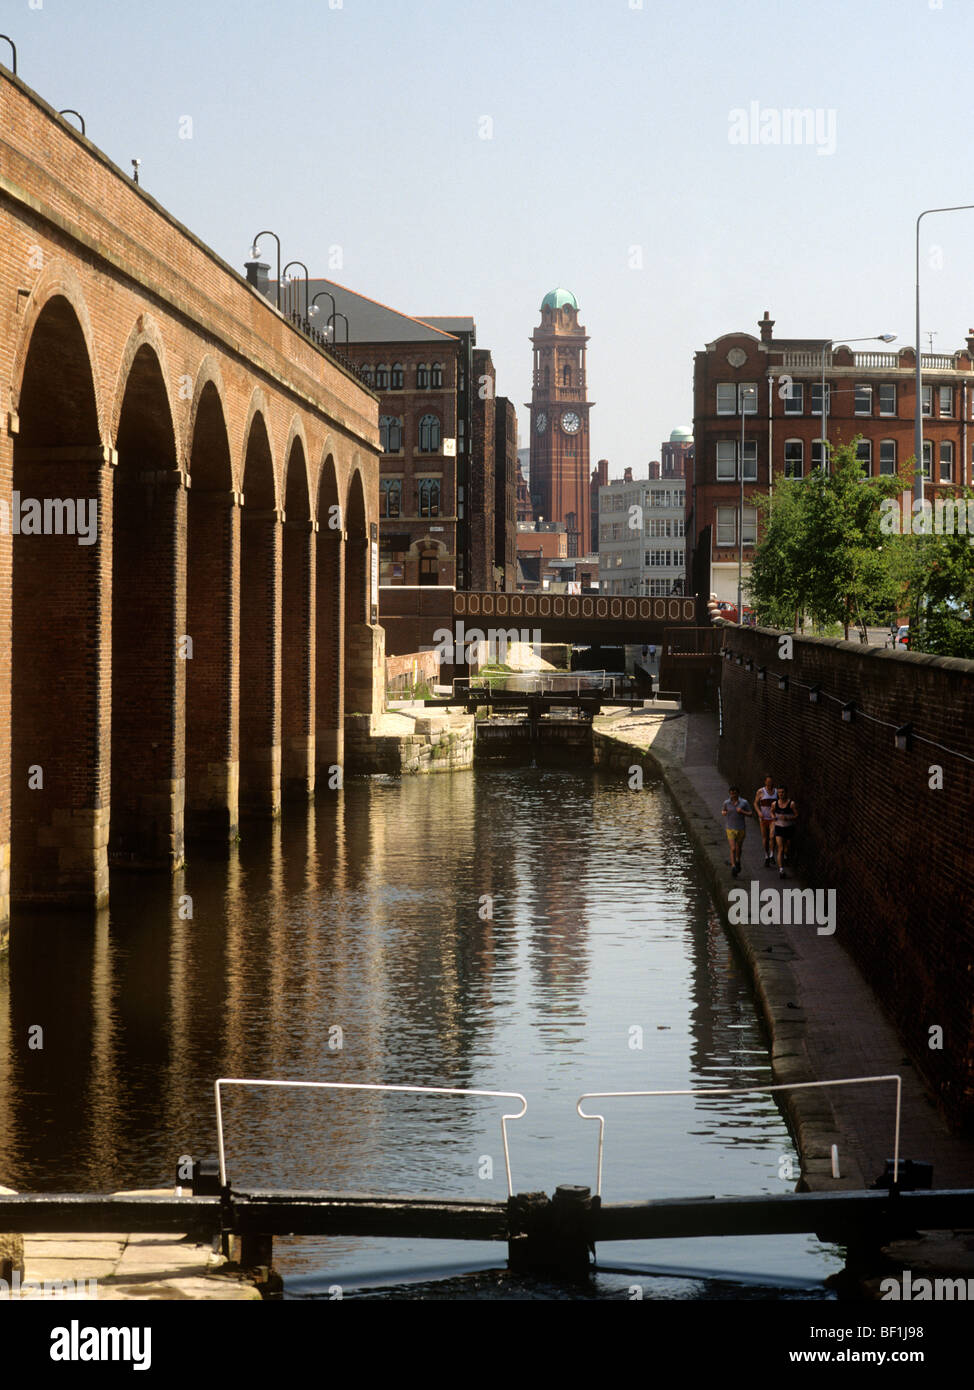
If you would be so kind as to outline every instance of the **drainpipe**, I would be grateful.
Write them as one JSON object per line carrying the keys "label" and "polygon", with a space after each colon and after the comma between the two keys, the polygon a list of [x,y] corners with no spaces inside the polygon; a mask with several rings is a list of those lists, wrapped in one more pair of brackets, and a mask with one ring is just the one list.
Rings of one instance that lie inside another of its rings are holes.
{"label": "drainpipe", "polygon": [[773,494],[773,403],[774,375],[769,371],[768,376],[768,473],[769,495]]}
{"label": "drainpipe", "polygon": [[962,454],[961,466],[959,470],[959,481],[962,487],[967,485],[968,459],[967,430],[968,398],[968,383],[964,379],[962,386]]}

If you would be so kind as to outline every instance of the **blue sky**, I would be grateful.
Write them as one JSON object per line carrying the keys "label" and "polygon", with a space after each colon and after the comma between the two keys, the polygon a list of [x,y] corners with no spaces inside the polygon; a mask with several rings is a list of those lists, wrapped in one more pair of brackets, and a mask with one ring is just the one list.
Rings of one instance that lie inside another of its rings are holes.
{"label": "blue sky", "polygon": [[[1,0],[0,28],[18,42],[20,76],[54,106],[81,110],[91,138],[126,170],[138,155],[146,188],[230,263],[242,269],[254,232],[269,226],[281,235],[285,256],[411,314],[472,314],[526,434],[531,359],[529,341],[543,293],[560,283],[575,291],[588,333],[593,458],[609,457],[611,477],[631,464],[639,477],[673,426],[692,420],[692,352],[726,331],[752,331],[766,308],[783,336],[857,336],[894,332],[901,344],[913,341],[914,221],[921,208],[974,201],[970,124],[970,55],[974,49],[974,5],[963,0],[668,0],[496,0],[301,0],[138,3],[117,0]],[[974,218],[974,212],[925,220],[921,245],[924,328],[935,331],[934,351],[954,351],[974,319]],[[810,107],[834,137],[805,144],[731,143],[731,113],[753,103],[770,136],[775,112]],[[340,247],[341,269],[329,269],[329,247]]]}

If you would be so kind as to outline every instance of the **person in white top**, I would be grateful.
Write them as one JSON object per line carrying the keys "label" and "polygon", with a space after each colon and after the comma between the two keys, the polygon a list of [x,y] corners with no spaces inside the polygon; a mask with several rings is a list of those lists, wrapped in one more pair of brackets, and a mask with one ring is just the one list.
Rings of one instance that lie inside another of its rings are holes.
{"label": "person in white top", "polygon": [[775,855],[774,832],[774,818],[771,808],[778,795],[772,775],[765,776],[763,785],[755,792],[752,802],[758,817],[764,849],[766,867],[773,864]]}

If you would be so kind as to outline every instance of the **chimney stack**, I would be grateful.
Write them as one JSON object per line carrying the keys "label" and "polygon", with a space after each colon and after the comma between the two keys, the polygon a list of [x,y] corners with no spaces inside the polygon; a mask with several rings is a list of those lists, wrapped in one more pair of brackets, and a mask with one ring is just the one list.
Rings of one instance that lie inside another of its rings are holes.
{"label": "chimney stack", "polygon": [[759,321],[759,325],[761,338],[761,342],[768,344],[772,342],[772,333],[775,321],[771,320],[769,315],[769,311],[765,310],[763,319]]}
{"label": "chimney stack", "polygon": [[249,261],[245,263],[246,277],[249,283],[257,289],[265,298],[269,298],[269,264],[257,261]]}

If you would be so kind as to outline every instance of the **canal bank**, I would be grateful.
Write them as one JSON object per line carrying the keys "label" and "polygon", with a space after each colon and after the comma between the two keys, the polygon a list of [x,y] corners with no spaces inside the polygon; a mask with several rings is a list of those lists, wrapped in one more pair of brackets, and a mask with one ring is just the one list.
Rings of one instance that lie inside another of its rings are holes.
{"label": "canal bank", "polygon": [[[668,719],[652,713],[623,712],[595,720],[592,754],[597,765],[627,769],[648,764],[664,781],[675,801],[727,930],[746,962],[771,1043],[774,1082],[793,1085],[848,1077],[898,1075],[902,1078],[900,1157],[932,1163],[935,1188],[970,1187],[974,1166],[974,1141],[952,1134],[906,1057],[893,1027],[841,943],[841,930],[819,931],[817,924],[771,925],[735,920],[730,893],[756,883],[761,891],[779,886],[777,869],[766,868],[757,826],[746,835],[740,879],[732,878],[720,810],[728,790],[717,766],[718,732],[715,717],[702,712]],[[802,1159],[799,1190],[826,1191],[870,1187],[893,1155],[894,1085],[889,1083],[794,1092],[783,1099]],[[891,1264],[967,1276],[974,1265],[974,1242],[968,1232],[931,1234],[920,1241],[895,1243],[883,1251]],[[833,1177],[832,1146],[837,1147],[840,1178]],[[751,788],[741,792],[750,801]]]}
{"label": "canal bank", "polygon": [[[45,1233],[0,1236],[0,1301],[60,1299],[94,1301],[261,1301],[261,1293],[253,1278],[243,1275],[212,1246],[170,1233],[119,1232]],[[113,1194],[119,1197],[181,1196],[181,1189],[156,1189]],[[0,1194],[14,1195],[11,1189],[0,1187]]]}

